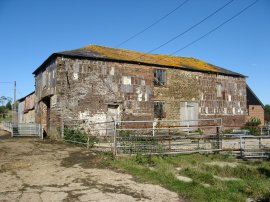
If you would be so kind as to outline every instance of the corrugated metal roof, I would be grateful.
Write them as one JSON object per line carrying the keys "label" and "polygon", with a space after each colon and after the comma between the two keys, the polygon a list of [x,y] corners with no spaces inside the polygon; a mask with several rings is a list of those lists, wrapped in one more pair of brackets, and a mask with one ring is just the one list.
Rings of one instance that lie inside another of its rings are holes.
{"label": "corrugated metal roof", "polygon": [[[47,60],[56,55],[69,56],[76,57],[97,58],[111,60],[115,60],[130,63],[130,62],[160,66],[187,69],[195,71],[199,71],[229,75],[236,76],[245,77],[244,75],[222,68],[208,63],[201,60],[189,57],[184,57],[167,55],[163,54],[152,54],[134,51],[95,45],[89,45],[87,46],[73,50],[60,52],[52,54]],[[40,66],[40,67],[33,72],[35,75],[42,67],[46,61]]]}

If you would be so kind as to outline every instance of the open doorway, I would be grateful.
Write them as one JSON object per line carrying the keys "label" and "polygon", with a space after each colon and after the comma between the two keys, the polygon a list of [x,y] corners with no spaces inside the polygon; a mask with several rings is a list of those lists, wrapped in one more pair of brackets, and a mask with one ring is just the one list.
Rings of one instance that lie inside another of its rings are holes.
{"label": "open doorway", "polygon": [[47,96],[43,98],[42,101],[43,102],[45,107],[44,107],[42,115],[42,121],[44,129],[44,136],[48,136],[47,135],[50,129],[51,117],[51,105],[50,96]]}

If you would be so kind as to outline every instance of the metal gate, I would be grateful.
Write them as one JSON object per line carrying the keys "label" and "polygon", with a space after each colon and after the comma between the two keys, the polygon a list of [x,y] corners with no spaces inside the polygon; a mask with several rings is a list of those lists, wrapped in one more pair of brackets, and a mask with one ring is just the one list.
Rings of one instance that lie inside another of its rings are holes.
{"label": "metal gate", "polygon": [[240,139],[240,154],[241,158],[269,158],[270,156],[270,136],[241,136]]}
{"label": "metal gate", "polygon": [[43,131],[41,125],[36,123],[18,123],[14,124],[10,122],[5,122],[4,124],[3,122],[3,126],[7,131],[11,132],[11,136],[14,137],[39,137],[43,139]]}
{"label": "metal gate", "polygon": [[[222,119],[200,119],[198,120],[184,120],[186,121],[172,120],[136,121],[121,121],[115,123],[114,140],[114,151],[115,155],[120,154],[135,154],[139,153],[146,154],[169,154],[184,153],[205,152],[222,151],[222,139],[221,141]],[[195,126],[194,123],[198,123]]]}

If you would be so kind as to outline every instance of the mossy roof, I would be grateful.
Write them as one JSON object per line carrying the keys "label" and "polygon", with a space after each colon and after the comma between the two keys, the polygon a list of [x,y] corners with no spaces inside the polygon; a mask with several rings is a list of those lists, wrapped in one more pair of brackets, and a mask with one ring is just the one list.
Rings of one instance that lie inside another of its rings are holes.
{"label": "mossy roof", "polygon": [[[78,49],[67,51],[60,52],[52,54],[48,59],[53,55],[57,55],[77,57],[98,58],[106,60],[113,60],[130,63],[137,63],[163,67],[170,67],[183,69],[187,69],[195,71],[200,71],[212,73],[222,74],[236,76],[245,77],[240,74],[217,66],[213,65],[201,60],[190,57],[184,57],[176,56],[161,54],[152,54],[135,51],[115,48],[108,47],[95,45],[88,45]],[[40,67],[32,73],[36,74],[46,61],[40,66]]]}

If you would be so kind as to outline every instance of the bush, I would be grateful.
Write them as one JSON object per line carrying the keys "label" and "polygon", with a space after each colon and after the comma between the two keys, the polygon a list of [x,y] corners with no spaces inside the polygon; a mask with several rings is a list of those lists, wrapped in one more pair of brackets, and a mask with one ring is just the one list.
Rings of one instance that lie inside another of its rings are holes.
{"label": "bush", "polygon": [[261,120],[259,118],[253,117],[251,119],[246,122],[245,126],[249,126],[256,127],[260,125],[261,124]]}
{"label": "bush", "polygon": [[244,129],[248,129],[249,130],[251,135],[257,135],[259,134],[259,130],[258,126],[261,124],[261,120],[259,118],[253,117],[251,118],[246,123]]}
{"label": "bush", "polygon": [[97,138],[93,136],[89,135],[84,132],[77,129],[64,128],[64,140],[71,142],[81,144],[79,143],[85,144],[89,143],[89,146],[93,146],[96,141],[97,143]]}

